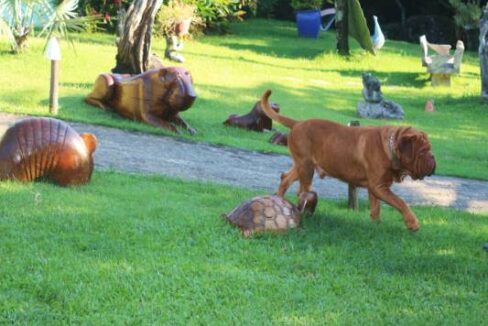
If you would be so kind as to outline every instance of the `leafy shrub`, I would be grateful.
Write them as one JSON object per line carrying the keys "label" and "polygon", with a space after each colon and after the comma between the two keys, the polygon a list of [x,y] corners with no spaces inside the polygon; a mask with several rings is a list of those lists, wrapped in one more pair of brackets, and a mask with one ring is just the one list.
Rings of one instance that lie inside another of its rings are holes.
{"label": "leafy shrub", "polygon": [[321,7],[323,0],[291,0],[291,7],[296,10],[297,10],[319,9]]}
{"label": "leafy shrub", "polygon": [[274,17],[274,12],[276,7],[278,3],[278,0],[259,0],[257,4],[257,16],[270,18]]}
{"label": "leafy shrub", "polygon": [[100,16],[103,18],[96,26],[97,29],[99,29],[111,32],[115,31],[117,22],[117,18],[116,20],[118,10],[122,8],[127,9],[134,0],[79,0],[79,9],[80,15],[85,16]]}
{"label": "leafy shrub", "polygon": [[250,10],[254,11],[256,7],[256,0],[186,0],[185,2],[191,3],[195,5],[197,9],[197,13],[202,19],[206,31],[211,32],[224,33],[228,31],[230,21],[237,20],[241,20],[246,13],[247,12],[243,9],[247,7]]}
{"label": "leafy shrub", "polygon": [[162,36],[170,35],[174,33],[176,25],[184,20],[191,19],[191,23],[194,28],[202,26],[202,20],[198,15],[196,11],[196,7],[194,4],[190,4],[184,3],[180,1],[173,1],[169,3],[162,5],[156,16],[155,23],[153,29],[154,32]]}
{"label": "leafy shrub", "polygon": [[465,28],[474,28],[478,26],[481,15],[480,0],[469,0],[465,2],[458,0],[449,0],[450,5],[452,6],[455,12],[454,16],[454,20],[456,24],[460,27]]}

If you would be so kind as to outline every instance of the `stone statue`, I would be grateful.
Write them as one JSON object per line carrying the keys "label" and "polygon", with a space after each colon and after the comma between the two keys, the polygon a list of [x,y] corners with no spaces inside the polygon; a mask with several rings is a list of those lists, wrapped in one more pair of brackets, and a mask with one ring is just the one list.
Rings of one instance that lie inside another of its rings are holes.
{"label": "stone statue", "polygon": [[192,134],[196,132],[179,114],[191,107],[196,98],[191,75],[188,71],[180,67],[167,67],[158,69],[149,70],[141,74],[132,76],[105,73],[100,75],[95,82],[93,91],[84,100],[89,104],[104,109],[110,109],[127,118],[144,122],[156,127],[163,128],[178,133],[176,126],[182,127]]}
{"label": "stone statue", "polygon": [[401,106],[393,101],[385,100],[381,91],[381,86],[378,79],[369,73],[363,73],[362,79],[363,85],[362,95],[365,101],[358,102],[357,107],[357,113],[360,117],[378,119],[403,119],[404,116],[404,112]]}
{"label": "stone statue", "polygon": [[372,103],[378,103],[382,101],[383,99],[383,95],[381,91],[381,86],[379,80],[375,77],[373,76],[369,73],[364,73],[362,77],[363,88],[362,93],[363,96],[366,101]]}
{"label": "stone statue", "polygon": [[97,145],[97,138],[92,133],[84,133],[80,135],[66,123],[60,120],[49,118],[26,118],[18,121],[7,130],[0,142],[0,180],[34,181],[38,179],[45,178],[62,186],[70,186],[83,184],[90,181],[94,165],[93,160],[93,154]]}
{"label": "stone statue", "polygon": [[483,10],[483,14],[480,21],[480,36],[479,55],[480,59],[481,81],[481,95],[482,99],[488,101],[488,3]]}
{"label": "stone statue", "polygon": [[166,37],[166,42],[165,57],[173,61],[183,63],[184,61],[184,57],[177,51],[181,51],[183,48],[183,43],[179,36],[173,35]]}

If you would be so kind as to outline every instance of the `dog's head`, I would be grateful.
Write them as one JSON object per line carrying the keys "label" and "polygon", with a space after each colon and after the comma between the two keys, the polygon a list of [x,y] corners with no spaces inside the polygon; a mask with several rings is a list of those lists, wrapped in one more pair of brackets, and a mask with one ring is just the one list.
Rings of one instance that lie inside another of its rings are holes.
{"label": "dog's head", "polygon": [[413,180],[421,179],[420,180],[427,176],[434,174],[436,166],[436,161],[431,149],[431,145],[429,141],[426,133],[414,129],[414,128],[409,127],[407,128],[402,128],[398,133],[396,139],[396,154],[402,169],[406,170]]}

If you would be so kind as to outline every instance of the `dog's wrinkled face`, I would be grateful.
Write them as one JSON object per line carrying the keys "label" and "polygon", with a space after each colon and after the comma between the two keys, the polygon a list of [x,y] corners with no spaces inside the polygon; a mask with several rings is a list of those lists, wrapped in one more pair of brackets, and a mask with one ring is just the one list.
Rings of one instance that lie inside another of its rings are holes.
{"label": "dog's wrinkled face", "polygon": [[431,146],[426,133],[417,131],[412,128],[408,128],[405,132],[400,134],[397,140],[396,146],[396,153],[403,169],[405,169],[414,180],[420,179],[421,180],[426,176],[430,176],[435,173],[436,163],[435,158],[431,150]]}

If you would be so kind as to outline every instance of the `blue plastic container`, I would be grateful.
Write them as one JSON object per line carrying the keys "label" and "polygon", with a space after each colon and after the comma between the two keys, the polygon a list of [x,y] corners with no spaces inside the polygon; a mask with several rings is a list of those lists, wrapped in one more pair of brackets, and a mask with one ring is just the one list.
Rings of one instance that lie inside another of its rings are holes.
{"label": "blue plastic container", "polygon": [[320,10],[307,10],[305,11],[297,11],[296,16],[296,21],[298,32],[299,37],[317,38],[319,34],[321,25],[321,19]]}

